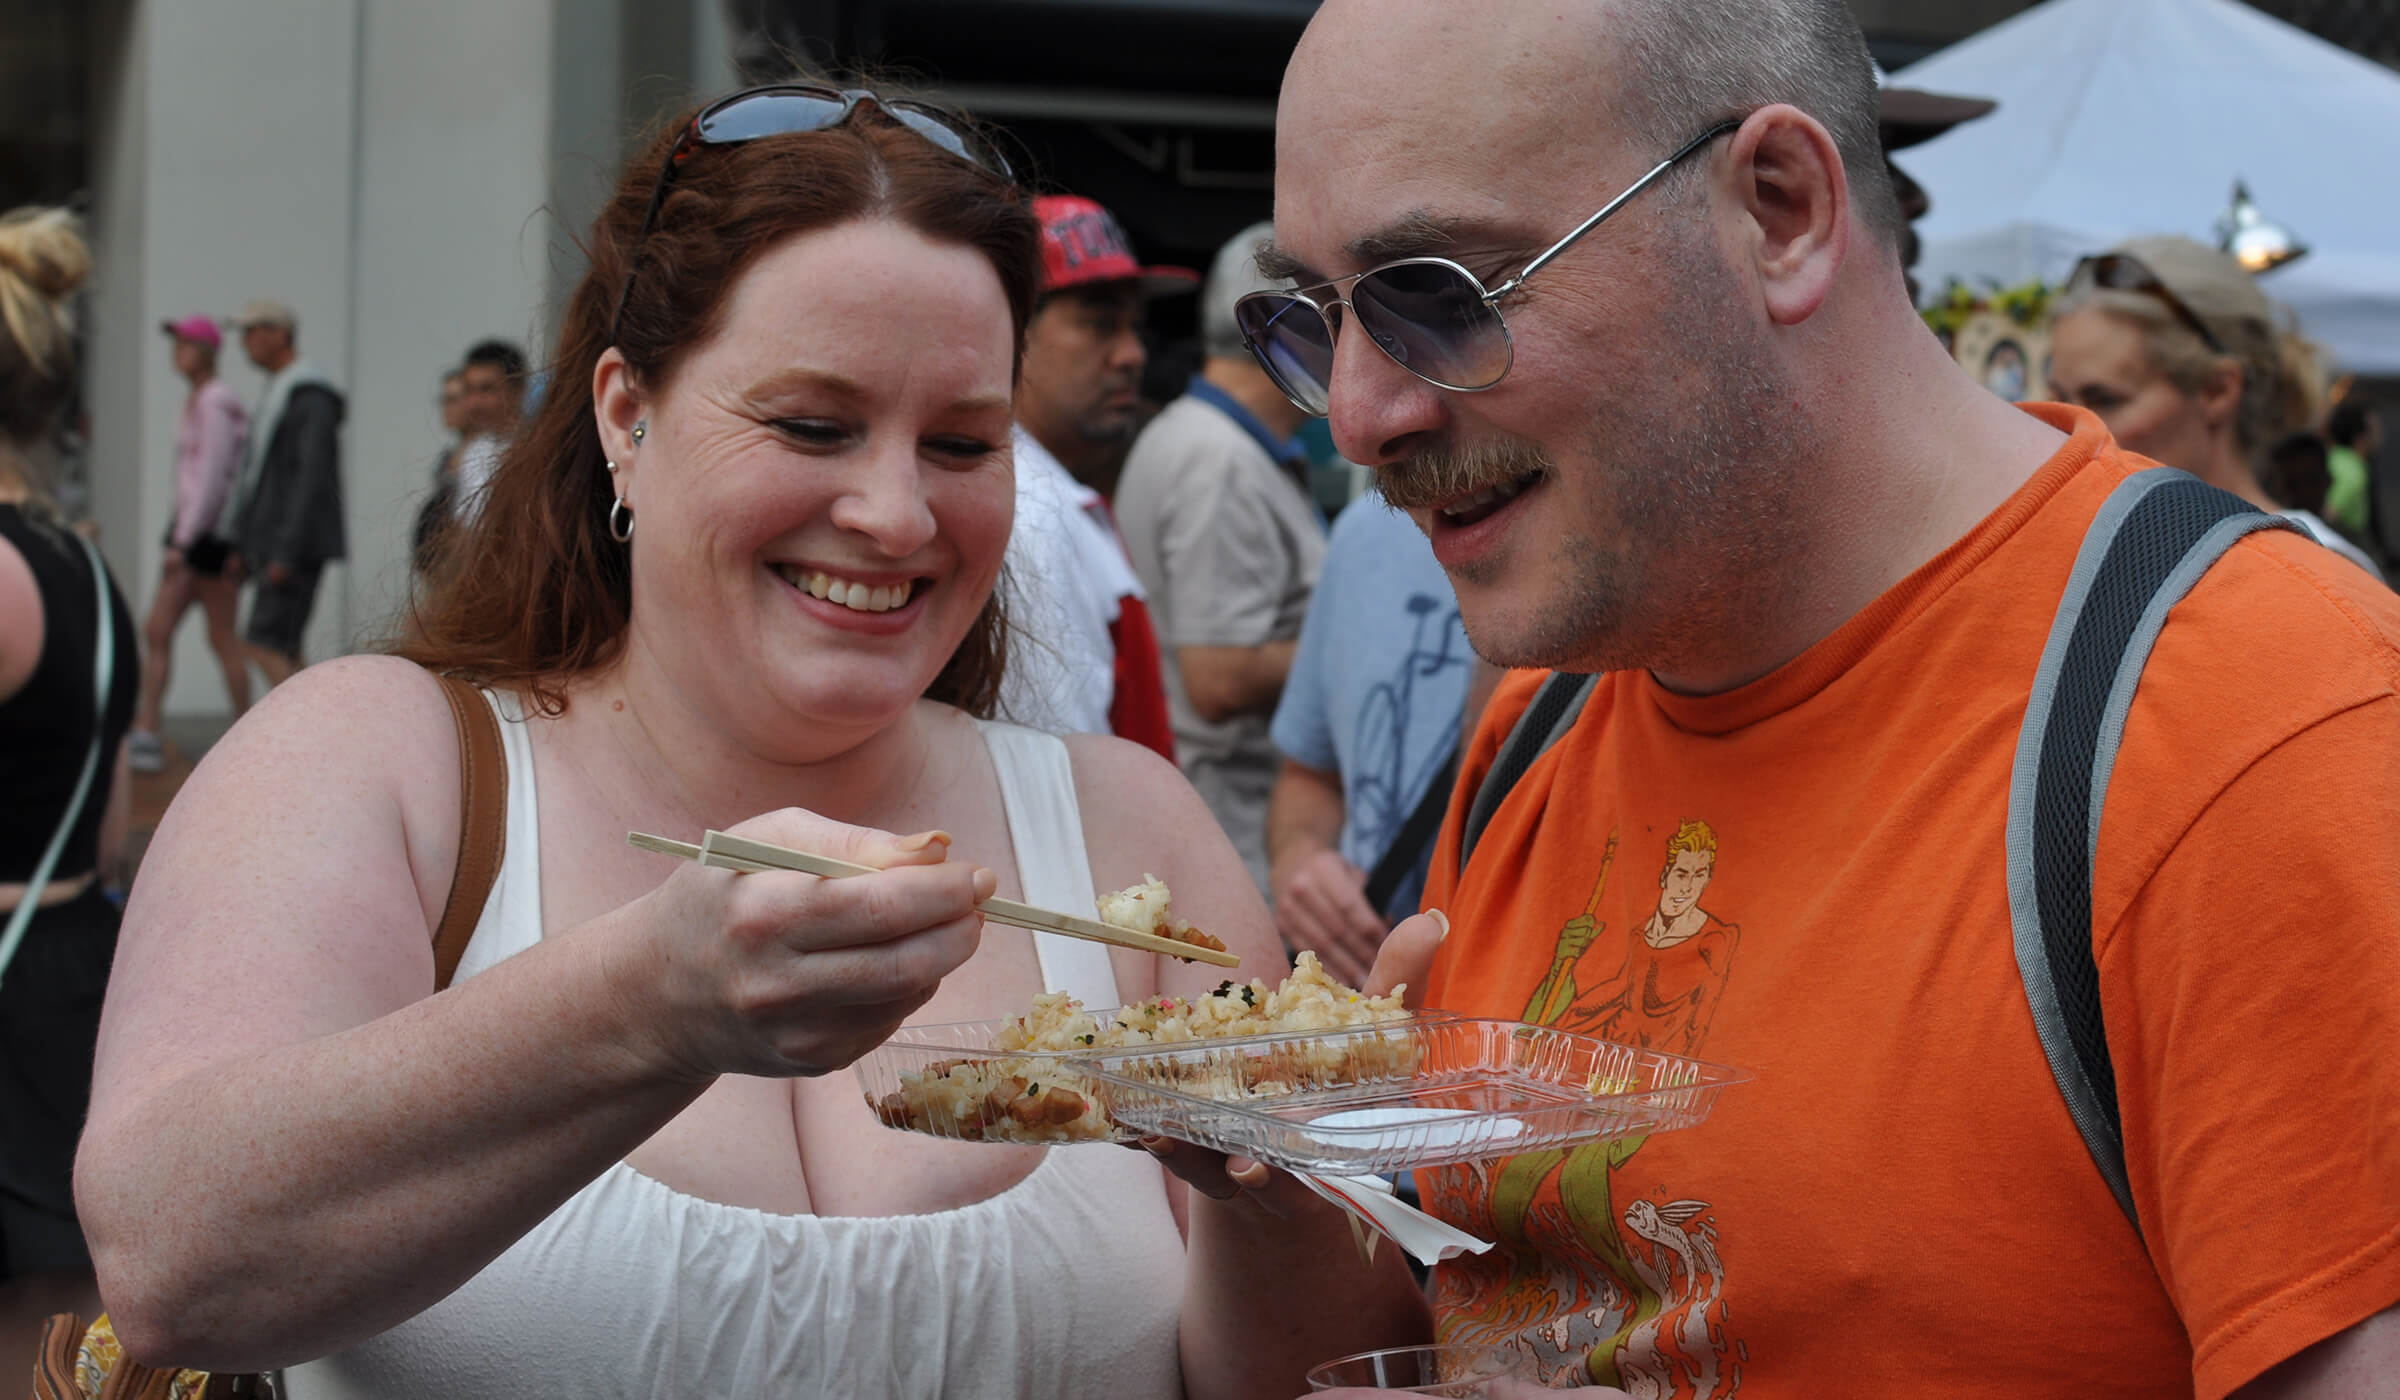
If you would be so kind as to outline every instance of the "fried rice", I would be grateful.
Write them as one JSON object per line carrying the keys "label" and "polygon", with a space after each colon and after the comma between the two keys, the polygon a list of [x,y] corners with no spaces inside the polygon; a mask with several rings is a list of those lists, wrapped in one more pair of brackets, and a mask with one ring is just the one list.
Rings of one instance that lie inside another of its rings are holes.
{"label": "fried rice", "polygon": [[[990,1058],[953,1058],[899,1074],[900,1089],[875,1105],[879,1118],[892,1126],[972,1141],[1057,1142],[1124,1140],[1128,1135],[1108,1117],[1085,1076],[1053,1056],[1258,1035],[1331,1031],[1403,1020],[1402,989],[1372,997],[1343,985],[1326,973],[1313,952],[1303,951],[1281,986],[1227,981],[1200,997],[1158,996],[1097,1016],[1066,993],[1037,995],[1028,1014],[1007,1020],[993,1038]],[[1274,1057],[1209,1057],[1216,1063],[1184,1069],[1184,1085],[1218,1096],[1249,1097],[1290,1092],[1296,1085],[1338,1082],[1391,1071],[1403,1047],[1370,1039],[1361,1042],[1282,1047]]]}

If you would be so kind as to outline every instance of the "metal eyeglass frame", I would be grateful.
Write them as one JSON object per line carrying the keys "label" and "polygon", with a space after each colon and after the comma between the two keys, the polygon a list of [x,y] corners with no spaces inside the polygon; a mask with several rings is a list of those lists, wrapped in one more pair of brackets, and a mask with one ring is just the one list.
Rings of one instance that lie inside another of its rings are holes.
{"label": "metal eyeglass frame", "polygon": [[[1435,387],[1456,392],[1481,392],[1499,385],[1513,366],[1513,337],[1496,303],[1520,289],[1527,279],[1580,240],[1675,166],[1719,137],[1738,130],[1747,118],[1730,118],[1713,125],[1649,169],[1614,198],[1496,287],[1486,290],[1480,278],[1452,259],[1430,256],[1396,259],[1358,273],[1292,289],[1256,292],[1240,299],[1301,301],[1315,308],[1327,324],[1329,342],[1336,338],[1330,308],[1341,305],[1355,321],[1356,309],[1346,297],[1319,298],[1311,294],[1360,280],[1395,267],[1414,265],[1438,265],[1451,270],[1468,284],[1491,311],[1503,341],[1506,356],[1497,376],[1480,385],[1450,384],[1422,372],[1395,355],[1370,331],[1369,340],[1406,371]],[[1299,400],[1276,374],[1263,349],[1245,333],[1245,345],[1294,404],[1313,416],[1325,412]]]}
{"label": "metal eyeglass frame", "polygon": [[[865,89],[842,89],[814,83],[780,83],[750,88],[715,101],[697,113],[669,149],[627,260],[626,276],[609,323],[608,344],[614,344],[638,269],[639,256],[657,220],[681,163],[705,145],[738,145],[766,137],[837,129],[849,121],[861,104],[873,104],[897,124],[944,151],[1012,185],[1015,172],[1002,154],[974,131],[959,114],[909,99],[889,99]],[[779,96],[807,97],[840,104],[823,121],[734,136],[714,137],[706,129],[713,120],[737,107],[758,99]]]}

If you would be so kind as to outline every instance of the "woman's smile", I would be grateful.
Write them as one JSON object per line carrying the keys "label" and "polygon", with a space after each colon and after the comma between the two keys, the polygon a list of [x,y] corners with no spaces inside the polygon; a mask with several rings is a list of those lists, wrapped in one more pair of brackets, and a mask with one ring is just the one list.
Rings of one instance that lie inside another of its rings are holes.
{"label": "woman's smile", "polygon": [[879,574],[865,571],[839,572],[788,563],[770,565],[771,572],[791,594],[804,616],[844,630],[872,635],[892,635],[908,629],[927,611],[927,599],[937,587],[932,579],[920,576]]}

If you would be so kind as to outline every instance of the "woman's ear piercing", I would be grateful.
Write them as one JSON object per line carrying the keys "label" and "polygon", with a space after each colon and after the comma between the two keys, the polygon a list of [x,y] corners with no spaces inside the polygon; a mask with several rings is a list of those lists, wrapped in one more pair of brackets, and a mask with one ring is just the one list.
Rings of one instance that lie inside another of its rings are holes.
{"label": "woman's ear piercing", "polygon": [[646,420],[640,420],[634,425],[631,434],[633,440],[637,443],[643,439],[646,433]]}

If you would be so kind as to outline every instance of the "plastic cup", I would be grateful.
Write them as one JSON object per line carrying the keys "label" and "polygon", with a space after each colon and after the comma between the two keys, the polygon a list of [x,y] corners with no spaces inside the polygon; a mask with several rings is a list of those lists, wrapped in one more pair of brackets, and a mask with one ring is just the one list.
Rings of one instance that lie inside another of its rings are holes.
{"label": "plastic cup", "polygon": [[1531,1354],[1517,1348],[1466,1344],[1401,1347],[1367,1352],[1322,1363],[1304,1376],[1312,1392],[1346,1388],[1372,1388],[1459,1400],[1482,1400],[1490,1394],[1490,1382],[1506,1377],[1538,1384],[1538,1369]]}

